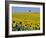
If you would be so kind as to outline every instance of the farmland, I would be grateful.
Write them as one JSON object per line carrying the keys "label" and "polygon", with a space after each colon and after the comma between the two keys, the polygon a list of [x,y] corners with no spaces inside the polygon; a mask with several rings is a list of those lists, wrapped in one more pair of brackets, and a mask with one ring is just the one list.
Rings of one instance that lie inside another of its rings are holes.
{"label": "farmland", "polygon": [[25,12],[23,13],[12,13],[12,31],[23,31],[28,30],[26,31],[35,30],[40,30],[40,13],[34,13],[26,12],[28,13]]}

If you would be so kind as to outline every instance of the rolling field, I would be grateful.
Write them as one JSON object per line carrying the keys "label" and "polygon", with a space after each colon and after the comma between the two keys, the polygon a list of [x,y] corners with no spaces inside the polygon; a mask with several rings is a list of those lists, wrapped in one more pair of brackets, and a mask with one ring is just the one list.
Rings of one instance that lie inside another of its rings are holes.
{"label": "rolling field", "polygon": [[29,12],[25,13],[12,13],[12,31],[24,31],[27,30],[25,31],[36,30],[40,30],[40,13],[32,13]]}

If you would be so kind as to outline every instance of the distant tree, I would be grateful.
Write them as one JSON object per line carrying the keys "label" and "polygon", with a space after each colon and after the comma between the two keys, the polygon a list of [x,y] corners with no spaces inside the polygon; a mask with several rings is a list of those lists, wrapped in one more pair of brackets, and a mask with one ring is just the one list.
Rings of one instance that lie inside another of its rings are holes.
{"label": "distant tree", "polygon": [[31,12],[31,10],[28,11]]}

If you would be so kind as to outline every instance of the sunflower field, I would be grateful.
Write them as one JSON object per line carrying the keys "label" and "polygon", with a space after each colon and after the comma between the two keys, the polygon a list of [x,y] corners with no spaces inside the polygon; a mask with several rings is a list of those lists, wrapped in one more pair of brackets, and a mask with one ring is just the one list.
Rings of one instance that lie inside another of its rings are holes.
{"label": "sunflower field", "polygon": [[40,30],[40,13],[12,13],[12,31],[25,31],[36,30]]}

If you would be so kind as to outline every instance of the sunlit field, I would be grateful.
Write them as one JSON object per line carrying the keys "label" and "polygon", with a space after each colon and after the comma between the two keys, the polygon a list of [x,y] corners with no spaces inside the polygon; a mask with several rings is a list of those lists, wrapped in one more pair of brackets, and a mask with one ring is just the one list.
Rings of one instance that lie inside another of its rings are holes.
{"label": "sunlit field", "polygon": [[34,13],[26,12],[28,13],[25,12],[23,13],[12,13],[12,31],[27,31],[36,30],[40,30],[40,13]]}

